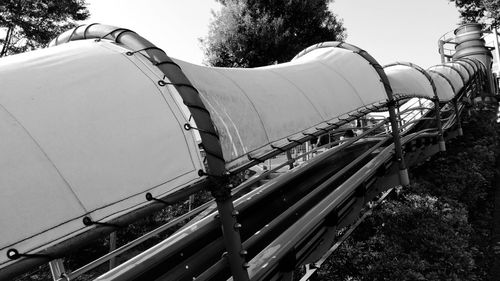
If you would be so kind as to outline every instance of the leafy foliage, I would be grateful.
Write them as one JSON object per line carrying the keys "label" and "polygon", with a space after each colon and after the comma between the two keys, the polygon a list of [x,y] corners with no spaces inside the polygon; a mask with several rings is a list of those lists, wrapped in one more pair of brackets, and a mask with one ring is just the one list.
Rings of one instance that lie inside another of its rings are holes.
{"label": "leafy foliage", "polygon": [[496,22],[500,20],[500,0],[449,0],[450,2],[454,2],[460,13],[462,23],[477,22],[488,22],[489,18]]}
{"label": "leafy foliage", "polygon": [[348,241],[337,253],[337,258],[326,264],[325,268],[320,273],[321,280],[470,280],[474,280],[472,250],[468,242],[471,228],[467,221],[467,211],[462,207],[454,207],[439,200],[435,197],[407,193],[402,196],[400,200],[391,200],[386,202],[380,212],[377,212],[365,222],[362,229],[368,229],[375,234],[366,239]]}
{"label": "leafy foliage", "polygon": [[385,202],[380,210],[375,210],[373,215],[363,222],[348,240],[340,247],[335,256],[322,267],[318,275],[318,280],[487,280],[488,271],[491,265],[491,251],[490,246],[493,203],[493,181],[497,171],[495,159],[500,158],[500,126],[494,123],[496,112],[481,111],[472,115],[464,125],[465,135],[447,146],[447,155],[437,155],[416,169],[412,169],[413,177],[411,186],[398,198]]}
{"label": "leafy foliage", "polygon": [[345,29],[342,25],[342,21],[337,18],[329,9],[330,0],[312,0],[308,1],[292,0],[266,1],[244,0],[220,0],[222,7],[218,13],[214,13],[214,17],[209,26],[209,33],[207,37],[201,40],[204,50],[207,64],[214,66],[237,67],[253,67],[285,62],[290,60],[303,49],[313,44],[325,41],[340,41],[346,38]]}
{"label": "leafy foliage", "polygon": [[75,26],[77,21],[85,20],[89,17],[89,13],[85,5],[85,0],[3,0],[0,6],[0,29],[5,32],[5,37],[0,39],[0,44],[2,48],[0,52],[0,57],[17,53],[23,52],[47,45],[51,39],[63,31]]}

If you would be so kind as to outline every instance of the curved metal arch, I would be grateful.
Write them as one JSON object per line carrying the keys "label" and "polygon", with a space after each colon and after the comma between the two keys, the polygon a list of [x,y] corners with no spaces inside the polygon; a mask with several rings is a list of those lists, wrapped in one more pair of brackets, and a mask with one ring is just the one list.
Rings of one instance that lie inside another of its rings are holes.
{"label": "curved metal arch", "polygon": [[93,39],[97,41],[105,39],[121,44],[132,51],[126,54],[131,55],[138,52],[143,55],[155,65],[170,81],[179,93],[184,103],[188,108],[198,128],[207,159],[209,173],[213,175],[220,176],[226,174],[225,163],[222,152],[222,148],[217,131],[209,112],[202,101],[198,92],[193,86],[181,69],[165,52],[147,40],[136,33],[130,30],[113,26],[98,24],[94,23],[89,25],[79,26],[60,35],[50,42],[49,46],[54,46],[78,40]]}
{"label": "curved metal arch", "polygon": [[466,78],[460,70],[461,69],[459,69],[451,64],[454,62],[449,62],[441,65],[454,68],[461,77],[464,85],[464,87],[467,83],[468,82]]}
{"label": "curved metal arch", "polygon": [[473,62],[476,66],[481,72],[481,74],[484,74],[486,71],[486,69],[483,63],[481,63],[478,59],[470,57],[464,57],[459,60],[465,60]]}
{"label": "curved metal arch", "polygon": [[475,72],[477,73],[478,70],[480,70],[478,64],[477,66],[476,62],[470,59],[466,58],[462,58],[458,60],[455,61],[461,61],[466,63],[472,66]]}
{"label": "curved metal arch", "polygon": [[449,78],[445,75],[444,74],[434,70],[430,70],[428,71],[436,74],[445,79],[452,89],[455,95],[457,95],[457,92],[453,84]]}
{"label": "curved metal arch", "polygon": [[[396,66],[400,65],[405,66],[412,68],[416,70],[426,77],[426,78],[429,82],[432,88],[434,94],[435,100],[436,98],[439,102],[439,98],[437,94],[437,90],[434,82],[432,78],[427,72],[426,70],[425,70],[421,67],[413,63],[407,62],[396,62],[383,66],[384,69],[392,66]],[[427,99],[429,98],[427,97],[422,97]]]}
{"label": "curved metal arch", "polygon": [[389,102],[394,100],[392,89],[389,81],[382,67],[369,53],[362,49],[354,45],[348,43],[336,41],[327,41],[310,46],[298,53],[292,60],[292,61],[314,50],[324,48],[334,47],[343,49],[351,51],[357,54],[367,61],[372,66],[379,76],[387,94]]}
{"label": "curved metal arch", "polygon": [[340,48],[351,51],[362,57],[364,59],[371,65],[379,76],[386,92],[387,96],[387,105],[389,113],[389,117],[391,125],[396,157],[399,164],[399,175],[400,181],[403,186],[410,183],[407,169],[402,149],[401,141],[395,108],[396,100],[395,102],[394,95],[389,80],[382,67],[368,52],[354,45],[343,42],[334,41],[330,41],[313,45],[305,49],[295,56],[292,60],[300,57],[316,49],[331,47]]}
{"label": "curved metal arch", "polygon": [[456,60],[452,62],[455,63],[462,65],[466,70],[469,76],[469,79],[472,79],[473,77],[473,73],[469,72],[471,71],[463,64],[466,64],[470,66],[471,66],[470,62],[468,62],[458,59],[460,60]]}
{"label": "curved metal arch", "polygon": [[440,65],[435,65],[430,67],[429,70],[431,70],[431,68],[441,66],[449,68],[456,72],[461,78],[462,81],[464,86],[466,85],[465,77],[463,77],[463,74],[455,67],[451,65],[447,64],[438,64]]}

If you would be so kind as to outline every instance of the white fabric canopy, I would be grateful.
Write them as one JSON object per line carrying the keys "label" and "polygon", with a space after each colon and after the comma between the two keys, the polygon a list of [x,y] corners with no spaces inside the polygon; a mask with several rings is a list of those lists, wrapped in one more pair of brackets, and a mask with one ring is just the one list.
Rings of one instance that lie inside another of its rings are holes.
{"label": "white fabric canopy", "polygon": [[443,65],[437,65],[429,68],[428,70],[429,74],[430,72],[435,71],[440,73],[447,77],[452,83],[454,87],[455,91],[459,92],[464,86],[464,83],[458,71],[458,69]]}
{"label": "white fabric canopy", "polygon": [[462,66],[466,69],[468,73],[469,79],[472,78],[473,74],[475,73],[475,69],[472,63],[466,60],[457,60],[453,62],[456,64],[458,64]]}
{"label": "white fabric canopy", "polygon": [[398,64],[394,64],[383,68],[388,78],[392,88],[394,94],[405,97],[422,97],[430,99],[434,98],[434,92],[431,83],[427,77],[421,72],[415,68],[408,65]]}
{"label": "white fabric canopy", "polygon": [[435,85],[437,94],[440,101],[441,102],[446,102],[450,100],[454,97],[456,93],[455,93],[450,80],[438,74],[439,73],[428,71],[429,74],[433,80]]}
{"label": "white fabric canopy", "polygon": [[271,150],[271,144],[284,141],[288,138],[312,128],[320,124],[370,104],[386,101],[387,97],[381,79],[369,62],[353,51],[332,47],[326,47],[313,50],[291,62],[267,67],[247,69],[213,68],[199,66],[178,60],[176,62],[200,94],[205,105],[209,111],[219,133],[227,168],[229,169],[247,161],[247,156],[257,152],[261,153]]}
{"label": "white fabric canopy", "polygon": [[140,55],[125,55],[128,50],[105,41],[84,40],[72,42],[59,46],[0,59],[0,72],[2,90],[0,94],[0,129],[2,133],[0,144],[0,186],[2,193],[0,197],[1,228],[0,251],[0,268],[9,264],[5,252],[12,247],[22,253],[43,249],[91,228],[81,222],[86,215],[94,221],[104,222],[147,204],[145,193],[150,192],[155,196],[167,195],[200,178],[197,173],[203,166],[192,131],[185,131],[182,126],[187,122],[179,104],[165,86],[160,88],[156,82],[164,76]]}
{"label": "white fabric canopy", "polygon": [[448,62],[444,64],[447,65],[451,66],[455,68],[460,72],[462,77],[463,77],[464,81],[464,83],[467,83],[470,79],[471,78],[469,73],[466,67],[463,65],[459,63],[455,62]]}

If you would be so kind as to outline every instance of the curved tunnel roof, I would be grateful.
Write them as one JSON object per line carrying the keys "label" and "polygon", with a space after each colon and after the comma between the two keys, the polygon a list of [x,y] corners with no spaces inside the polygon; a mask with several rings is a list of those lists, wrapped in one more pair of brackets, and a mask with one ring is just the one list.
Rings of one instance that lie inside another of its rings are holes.
{"label": "curved tunnel roof", "polygon": [[2,189],[0,200],[2,238],[0,242],[0,268],[7,263],[6,250],[14,248],[23,254],[58,242],[88,229],[82,222],[84,215],[95,221],[108,220],[146,204],[144,194],[149,191],[155,196],[169,194],[199,179],[198,170],[203,169],[198,147],[192,132],[181,129],[186,119],[172,93],[165,87],[159,87],[156,81],[163,75],[140,56],[125,55],[129,50],[106,41],[85,40],[4,58],[0,66],[2,89],[0,93],[0,127],[3,131],[0,146],[0,185]]}
{"label": "curved tunnel roof", "polygon": [[429,99],[435,98],[435,92],[433,82],[425,71],[416,65],[409,63],[404,63],[398,62],[384,66],[384,70],[388,77],[394,94],[403,97],[421,97]]}
{"label": "curved tunnel roof", "polygon": [[440,102],[445,102],[449,101],[454,98],[456,94],[459,94],[455,90],[454,86],[450,79],[441,73],[440,72],[432,71],[428,71],[429,74],[433,80],[436,87],[436,92],[438,96]]}
{"label": "curved tunnel roof", "polygon": [[471,79],[470,75],[468,70],[464,65],[457,62],[448,62],[443,64],[443,65],[448,66],[450,66],[457,70],[458,70],[459,73],[463,81],[464,85]]}
{"label": "curved tunnel roof", "polygon": [[[176,62],[200,94],[212,116],[221,138],[225,160],[229,169],[248,160],[248,154],[265,152],[272,149],[271,145],[279,143],[321,125],[345,114],[375,103],[384,102],[388,97],[378,74],[368,61],[353,51],[334,47],[322,47],[310,51],[291,62],[272,66],[250,69],[213,68],[199,66],[177,60]],[[356,83],[362,79],[365,83]]]}
{"label": "curved tunnel roof", "polygon": [[[0,211],[7,216],[1,221],[0,268],[9,263],[6,253],[11,247],[22,253],[37,251],[77,235],[92,228],[83,224],[83,218],[104,222],[147,204],[144,194],[150,192],[156,197],[171,193],[199,179],[198,171],[204,169],[193,129],[185,130],[189,115],[178,92],[163,73],[144,56],[112,41],[91,39],[74,41],[49,48],[2,59],[0,70],[4,83],[0,98],[0,124],[5,133],[0,148],[2,155],[0,178],[3,194],[0,198]],[[227,169],[249,161],[250,154],[273,149],[273,145],[291,141],[309,131],[315,131],[342,116],[367,106],[387,102],[387,92],[379,74],[370,61],[355,51],[331,46],[311,49],[293,61],[285,64],[252,69],[209,68],[174,60],[199,93],[217,129]],[[19,212],[11,212],[14,201]]]}
{"label": "curved tunnel roof", "polygon": [[[195,65],[179,60],[172,59],[149,42],[128,30],[99,25],[88,25],[66,32],[52,43],[58,46],[1,59],[0,74],[3,80],[0,95],[0,126],[4,132],[0,146],[0,185],[2,189],[0,200],[2,239],[0,243],[0,269],[10,263],[6,256],[7,249],[14,248],[22,253],[36,252],[82,233],[93,227],[83,225],[84,216],[94,221],[105,222],[148,204],[144,195],[150,191],[155,198],[168,195],[200,179],[199,171],[205,169],[200,153],[195,131],[186,129],[187,123],[199,131],[209,167],[219,172],[251,162],[251,158],[333,125],[346,115],[373,105],[380,105],[392,100],[392,92],[402,95],[433,98],[435,91],[441,99],[440,91],[450,91],[439,77],[428,76],[415,66],[399,65],[386,67],[387,76],[377,62],[361,49],[345,43],[329,42],[308,48],[289,63],[251,69],[212,68]],[[431,68],[449,79],[456,92],[466,83],[461,79],[468,66],[457,64]]]}
{"label": "curved tunnel roof", "polygon": [[454,90],[455,90],[457,94],[464,86],[464,81],[460,72],[458,69],[450,65],[438,65],[430,67],[427,71],[430,72],[436,72],[440,73],[446,77],[452,82]]}
{"label": "curved tunnel roof", "polygon": [[456,60],[453,62],[462,65],[466,70],[468,74],[469,80],[474,75],[475,71],[475,70],[471,62],[466,60]]}

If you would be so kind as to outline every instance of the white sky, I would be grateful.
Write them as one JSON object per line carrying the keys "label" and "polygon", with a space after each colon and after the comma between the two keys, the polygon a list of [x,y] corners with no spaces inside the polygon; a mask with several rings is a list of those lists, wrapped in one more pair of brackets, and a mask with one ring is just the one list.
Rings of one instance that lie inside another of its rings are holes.
{"label": "white sky", "polygon": [[[336,0],[332,6],[334,12],[342,18],[348,34],[347,42],[355,45],[366,50],[383,65],[397,61],[407,61],[415,63],[425,68],[440,63],[437,42],[440,36],[456,27],[458,22],[458,13],[453,4],[445,0]],[[123,0],[119,1],[105,0],[87,0],[91,16],[87,23],[96,22],[132,29],[161,48],[170,56],[197,64],[201,64],[203,57],[198,38],[203,37],[207,34],[209,21],[212,16],[211,10],[219,8],[219,4],[212,0]]]}

